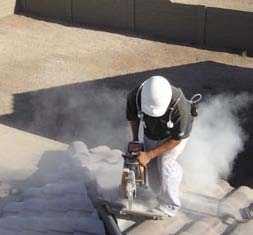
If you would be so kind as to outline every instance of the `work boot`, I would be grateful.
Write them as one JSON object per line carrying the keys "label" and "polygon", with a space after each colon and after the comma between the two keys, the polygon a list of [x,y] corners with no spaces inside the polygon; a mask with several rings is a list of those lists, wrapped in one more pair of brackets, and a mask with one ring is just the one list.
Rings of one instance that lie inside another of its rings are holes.
{"label": "work boot", "polygon": [[151,212],[156,214],[164,216],[173,217],[175,216],[179,209],[179,207],[171,205],[163,204],[159,204],[159,205],[151,210]]}
{"label": "work boot", "polygon": [[178,211],[179,209],[180,208],[174,205],[162,204],[161,203],[158,207],[159,210],[162,211],[162,212],[170,217],[174,217]]}

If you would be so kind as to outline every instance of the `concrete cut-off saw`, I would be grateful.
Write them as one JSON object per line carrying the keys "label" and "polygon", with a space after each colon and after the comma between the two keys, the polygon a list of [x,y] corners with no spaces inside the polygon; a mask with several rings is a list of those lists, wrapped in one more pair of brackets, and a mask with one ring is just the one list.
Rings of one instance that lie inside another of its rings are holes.
{"label": "concrete cut-off saw", "polygon": [[132,210],[134,199],[137,197],[138,189],[142,187],[143,188],[148,188],[147,181],[147,169],[145,168],[139,163],[138,158],[139,153],[144,150],[143,145],[143,144],[137,141],[133,141],[135,142],[129,142],[127,151],[126,153],[122,155],[124,159],[124,164],[122,177],[121,190],[123,197],[127,198],[128,204],[128,210]]}
{"label": "concrete cut-off saw", "polygon": [[168,218],[165,214],[155,212],[150,208],[148,206],[144,206],[146,200],[143,196],[143,192],[149,192],[148,179],[147,168],[145,168],[139,163],[138,158],[140,152],[144,151],[144,147],[142,143],[138,141],[129,142],[128,147],[126,152],[122,154],[123,160],[124,158],[124,163],[120,188],[121,199],[120,202],[111,202],[100,200],[99,202],[100,212],[102,207],[106,214],[118,219],[130,220],[132,221],[139,222],[147,220],[162,220]]}

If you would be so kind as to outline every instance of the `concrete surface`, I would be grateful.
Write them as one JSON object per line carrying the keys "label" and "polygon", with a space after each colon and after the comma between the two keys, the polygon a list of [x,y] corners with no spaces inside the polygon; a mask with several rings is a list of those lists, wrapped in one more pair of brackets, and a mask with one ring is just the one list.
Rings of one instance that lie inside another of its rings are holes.
{"label": "concrete surface", "polygon": [[222,201],[219,207],[219,212],[220,216],[222,216],[228,214],[233,214],[234,217],[238,220],[242,219],[241,218],[241,214],[239,213],[239,209],[247,207],[253,200],[253,190],[252,190],[247,187],[242,186],[230,195],[229,197]]}
{"label": "concrete surface", "polygon": [[197,5],[203,5],[207,7],[211,7],[218,8],[234,10],[242,11],[253,12],[253,2],[250,0],[237,0],[233,1],[229,0],[171,0],[171,2],[176,3],[188,4]]}
{"label": "concrete surface", "polygon": [[[13,178],[5,175],[5,182],[9,182],[10,186],[9,193],[1,200],[0,207],[1,211],[0,222],[0,234],[17,235],[25,235],[29,234],[33,235],[46,234],[52,235],[57,234],[61,235],[66,234],[80,235],[88,234],[101,235],[105,233],[102,221],[100,220],[88,194],[90,192],[94,194],[91,189],[87,189],[91,180],[89,177],[88,169],[84,168],[66,151],[62,150],[65,146],[61,144],[9,128],[7,133],[1,137],[1,147],[5,142],[10,142],[8,132],[16,140],[12,147],[8,146],[4,149],[5,153],[9,160],[4,167],[14,166],[18,167],[19,171],[23,173],[23,178],[19,176],[16,172],[13,173],[19,183],[13,184]],[[1,154],[1,168],[3,159]],[[29,165],[33,165],[33,169],[31,170]],[[44,153],[41,154],[42,148]],[[0,189],[2,191],[2,183]],[[33,156],[30,155],[33,151]],[[28,174],[27,170],[31,171]]]}
{"label": "concrete surface", "polygon": [[62,150],[66,149],[67,145],[39,136],[35,135],[16,129],[4,125],[0,125],[0,140],[1,144],[0,161],[0,177],[6,179],[11,180],[20,180],[25,179],[37,170],[37,165],[42,155],[45,151],[56,150]]}
{"label": "concrete surface", "polygon": [[[235,189],[231,192],[231,187],[225,186],[227,183],[221,180],[216,186],[216,190],[213,191],[212,195],[207,195],[205,191],[199,192],[195,192],[188,189],[181,195],[182,199],[182,209],[175,217],[166,219],[161,221],[156,221],[148,220],[133,224],[127,228],[123,220],[119,220],[119,225],[124,234],[135,235],[148,234],[146,235],[161,234],[194,235],[211,234],[209,235],[234,234],[239,234],[238,231],[242,234],[247,234],[247,229],[252,226],[251,221],[244,221],[244,225],[239,221],[242,219],[239,215],[239,209],[247,207],[252,200],[253,190],[247,187],[242,187]],[[105,146],[99,146],[93,149],[89,149],[79,141],[77,145],[70,147],[75,150],[73,156],[82,167],[83,170],[88,169],[97,183],[97,192],[106,200],[114,202],[119,199],[118,188],[120,183],[119,179],[121,175],[122,161],[119,151],[113,150]],[[142,203],[133,207],[143,211],[147,210],[147,201],[142,201]],[[212,204],[214,205],[216,210],[211,211],[207,208]],[[233,208],[233,210],[224,210],[225,203],[228,208]],[[220,187],[225,191],[221,198]]]}
{"label": "concrete surface", "polygon": [[[230,196],[229,192],[221,199],[216,198],[215,194],[211,197],[202,192],[202,196],[198,199],[199,196],[193,192],[188,192],[188,195],[182,195],[183,202],[182,206],[183,210],[174,217],[161,221],[145,221],[140,224],[132,225],[132,228],[127,230],[126,234],[137,235],[145,234],[149,235],[156,234],[162,234],[193,235],[211,234],[209,235],[234,234],[251,234],[253,230],[247,230],[252,228],[252,220],[240,222],[242,219],[240,215],[239,210],[250,204],[249,200],[247,203],[238,195],[241,191],[246,190],[252,194],[253,190],[248,188],[244,189],[239,189],[234,191],[234,196]],[[215,214],[208,209],[210,201],[218,200],[217,201]],[[223,206],[222,203],[227,200],[227,206],[229,205],[231,211],[222,211]],[[195,197],[194,202],[191,199]]]}
{"label": "concrete surface", "polygon": [[[118,200],[118,187],[120,183],[120,177],[122,166],[121,151],[111,149],[106,146],[99,146],[89,150],[86,145],[80,142],[74,142],[68,149],[60,150],[62,146],[53,148],[49,151],[45,151],[38,161],[37,169],[31,174],[17,184],[10,184],[9,193],[1,200],[0,207],[1,211],[0,222],[0,233],[4,235],[40,235],[44,234],[53,235],[63,234],[70,235],[95,234],[100,235],[104,234],[104,230],[103,225],[97,214],[91,201],[97,198],[98,196],[110,201]],[[252,221],[241,223],[237,222],[235,218],[239,220],[238,214],[238,210],[248,205],[252,200],[253,190],[246,187],[242,187],[230,193],[230,187],[224,187],[224,197],[222,197],[214,191],[212,195],[206,195],[202,191],[202,200],[198,199],[199,195],[187,190],[188,195],[183,195],[183,210],[178,213],[175,217],[166,219],[162,221],[144,221],[141,223],[133,224],[125,230],[125,234],[134,235],[145,234],[149,235],[156,234],[200,235],[204,233],[217,235],[226,234],[251,234]],[[224,214],[220,213],[210,214],[208,210],[199,210],[199,208],[209,207],[205,202],[215,200],[223,208],[223,203],[232,208],[234,204],[236,207]],[[27,133],[18,133],[25,135],[23,144],[31,145],[31,140],[26,138]],[[23,146],[19,144],[15,146],[16,151],[23,153]],[[225,182],[220,182],[217,186],[218,193],[220,191],[219,187],[225,186]],[[125,227],[125,222],[121,220],[119,224],[121,228]],[[14,134],[19,131],[11,129],[8,130]],[[195,204],[191,202],[193,197],[195,197]],[[230,223],[226,222],[229,217],[231,219]],[[42,138],[44,144],[47,140]],[[50,146],[50,139],[47,144]]]}
{"label": "concrete surface", "polygon": [[239,224],[231,233],[231,235],[242,235],[240,234],[247,235],[251,235],[253,230],[253,222],[251,219],[251,221],[245,224]]}
{"label": "concrete surface", "polygon": [[16,1],[17,0],[1,0],[0,5],[0,19],[10,15],[13,15],[15,11]]}
{"label": "concrete surface", "polygon": [[[59,86],[85,82],[108,77],[116,77],[120,75],[136,73],[134,78],[138,79],[138,74],[142,80],[145,76],[139,72],[151,71],[151,73],[163,68],[193,64],[200,62],[211,61],[234,66],[229,75],[242,77],[242,68],[250,76],[253,65],[253,59],[236,55],[178,46],[120,35],[76,28],[72,28],[19,16],[11,16],[0,21],[0,67],[1,71],[0,78],[1,97],[4,105],[1,109],[2,114],[11,113],[19,106],[31,108],[25,97],[25,93],[32,92],[45,91]],[[92,156],[97,156],[89,161],[93,162],[100,161],[104,164],[114,164],[119,163],[118,157],[119,153],[105,147],[82,152],[83,156],[78,163],[82,171],[76,170],[76,161],[73,162],[60,151],[55,153],[55,148],[65,149],[66,145],[55,142],[1,125],[0,129],[1,137],[1,166],[3,166],[3,177],[8,176],[24,180],[21,195],[7,195],[5,203],[1,204],[4,213],[0,220],[0,227],[2,234],[39,234],[43,233],[56,234],[84,232],[81,228],[87,228],[87,224],[83,226],[76,221],[67,224],[63,214],[72,207],[77,208],[81,205],[79,197],[76,205],[68,204],[70,200],[63,197],[59,208],[65,210],[56,212],[49,209],[43,210],[46,214],[41,214],[38,208],[57,208],[59,204],[55,204],[59,197],[47,198],[50,193],[50,185],[55,183],[54,188],[60,188],[58,194],[62,192],[61,181],[66,186],[69,193],[73,188],[69,183],[79,179],[83,183],[81,175],[86,172],[82,167],[87,167],[87,152]],[[247,230],[253,225],[249,222],[243,225],[233,221],[231,226],[223,223],[222,219],[217,216],[199,214],[189,211],[176,218],[172,226],[176,234],[183,232],[191,235],[195,231],[205,231],[209,229],[210,234],[221,234],[225,231],[234,231],[234,234],[247,234]],[[244,194],[252,196],[252,190],[248,188],[240,188],[238,193],[226,194],[222,197],[219,190],[218,197],[214,200],[227,199],[228,205],[230,200],[240,208],[245,205]],[[192,69],[187,71],[180,76],[190,76],[185,85],[191,86],[196,76],[195,85],[201,83],[199,70]],[[114,189],[102,174],[96,179],[109,187],[103,189],[102,193],[105,197],[114,198]],[[222,65],[212,63],[213,69],[205,71],[214,76],[218,82],[219,78],[226,77],[228,73],[217,72],[216,68]],[[247,78],[248,83],[240,88],[252,89],[251,80]],[[221,91],[209,79],[206,83]],[[133,82],[130,75],[124,85]],[[46,106],[41,106],[42,113],[47,111]],[[86,191],[86,187],[78,188],[79,192]],[[90,233],[100,233],[92,227]],[[169,225],[165,224],[161,228],[169,229]],[[105,173],[99,168],[95,168],[97,172]],[[75,219],[80,215],[76,212],[74,216],[70,213]],[[54,220],[47,220],[50,215]],[[68,98],[69,93],[63,93]],[[44,150],[50,150],[43,155]],[[80,197],[84,199],[85,192]],[[210,200],[210,195],[204,197]],[[79,225],[80,231],[75,230]],[[95,221],[99,222],[95,214]],[[226,191],[231,192],[228,186]],[[85,202],[90,203],[87,197]],[[176,222],[178,217],[181,223]],[[71,195],[76,194],[76,189]],[[174,77],[180,74],[174,73]],[[50,129],[47,125],[44,129]],[[32,219],[26,215],[32,215]],[[20,98],[17,103],[18,94]],[[9,171],[7,175],[5,168]],[[54,105],[54,100],[50,100]],[[33,201],[28,201],[34,197]],[[199,205],[201,209],[204,205]],[[63,224],[67,226],[59,226]]]}

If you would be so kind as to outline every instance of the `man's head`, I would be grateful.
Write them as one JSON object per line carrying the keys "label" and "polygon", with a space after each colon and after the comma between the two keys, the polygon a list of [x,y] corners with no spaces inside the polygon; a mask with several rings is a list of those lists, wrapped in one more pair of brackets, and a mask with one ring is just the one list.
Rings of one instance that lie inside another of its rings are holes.
{"label": "man's head", "polygon": [[149,116],[155,117],[159,117],[164,115],[166,112],[169,105],[171,101],[172,95],[172,89],[170,84],[167,79],[161,76],[152,76],[152,77],[145,81],[142,88],[141,95],[141,106],[142,112],[143,112]]}

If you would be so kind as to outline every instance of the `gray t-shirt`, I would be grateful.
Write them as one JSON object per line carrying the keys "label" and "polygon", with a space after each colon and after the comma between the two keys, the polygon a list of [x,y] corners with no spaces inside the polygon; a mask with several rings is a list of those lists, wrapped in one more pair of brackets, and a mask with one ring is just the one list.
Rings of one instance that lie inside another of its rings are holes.
{"label": "gray t-shirt", "polygon": [[[144,120],[145,124],[144,133],[149,139],[157,140],[170,139],[180,140],[189,137],[192,128],[193,118],[191,114],[191,104],[187,100],[184,95],[181,89],[175,88],[177,87],[172,86],[172,99],[170,104],[166,112],[163,116],[159,117],[152,117],[144,114]],[[128,121],[137,121],[139,120],[138,116],[138,112],[136,102],[136,98],[138,87],[137,87],[128,94],[127,99],[127,103],[126,114]],[[173,127],[169,128],[167,124],[169,122],[170,108],[174,106],[171,116],[171,120],[173,123]],[[141,107],[140,103],[141,91],[138,99],[139,107]]]}

